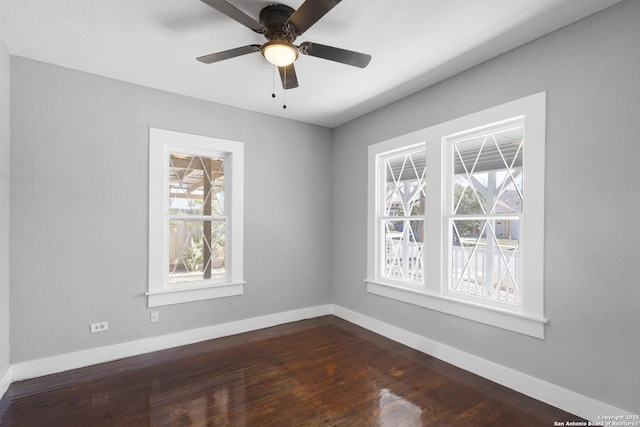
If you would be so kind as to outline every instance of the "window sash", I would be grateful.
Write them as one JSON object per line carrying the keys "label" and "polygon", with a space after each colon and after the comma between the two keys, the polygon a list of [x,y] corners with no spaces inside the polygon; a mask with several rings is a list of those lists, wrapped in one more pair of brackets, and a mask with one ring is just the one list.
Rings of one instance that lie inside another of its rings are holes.
{"label": "window sash", "polygon": [[[227,254],[226,240],[228,236],[226,231],[229,223],[227,217],[192,217],[168,217],[168,227],[169,251],[166,255],[169,267],[167,281],[169,287],[193,286],[194,284],[213,283],[222,283],[228,280],[228,273],[226,268]],[[173,233],[172,227],[179,223],[180,233]],[[185,254],[185,247],[189,243],[189,250]],[[190,225],[197,222],[196,226]]]}
{"label": "window sash", "polygon": [[[524,259],[520,254],[522,246],[522,215],[505,215],[470,216],[452,215],[443,219],[443,227],[447,227],[448,237],[445,243],[444,252],[446,256],[447,273],[443,287],[443,294],[455,299],[484,304],[504,309],[521,311],[522,278],[524,271]],[[482,224],[481,230],[486,232],[480,234],[472,245],[467,246],[462,243],[457,244],[459,237],[453,232],[453,222],[461,220],[482,221],[493,224]],[[495,241],[492,235],[496,233],[496,225],[497,221],[518,221],[519,235],[518,243],[515,249],[506,247]],[[506,295],[501,298],[496,280],[508,287],[504,291],[509,292],[509,284],[513,283],[514,297],[510,298]],[[457,290],[461,285],[460,281],[466,274],[468,291]],[[472,283],[478,292],[470,292]],[[485,247],[479,242],[484,239]],[[457,266],[458,275],[454,274]]]}

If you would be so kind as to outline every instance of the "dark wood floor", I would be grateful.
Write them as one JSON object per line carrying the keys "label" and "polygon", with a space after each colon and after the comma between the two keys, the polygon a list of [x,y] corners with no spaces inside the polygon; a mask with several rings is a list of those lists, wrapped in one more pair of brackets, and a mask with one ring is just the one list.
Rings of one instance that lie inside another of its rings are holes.
{"label": "dark wood floor", "polygon": [[555,422],[581,419],[332,316],[326,316],[154,353],[12,384],[0,404],[1,426],[279,426],[553,426]]}

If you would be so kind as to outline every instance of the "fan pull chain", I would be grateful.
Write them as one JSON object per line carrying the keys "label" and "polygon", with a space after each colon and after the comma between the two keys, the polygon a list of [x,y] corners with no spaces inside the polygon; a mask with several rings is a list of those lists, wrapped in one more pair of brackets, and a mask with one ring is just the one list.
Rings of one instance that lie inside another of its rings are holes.
{"label": "fan pull chain", "polygon": [[283,89],[284,87],[283,94],[283,104],[282,108],[285,109],[287,108],[286,103],[286,92],[287,86],[286,88],[287,78],[287,68],[285,65],[284,70]]}
{"label": "fan pull chain", "polygon": [[[283,103],[282,108],[285,109],[287,108],[286,102],[287,76],[287,68],[285,65],[283,72],[283,77],[282,81],[283,85]],[[272,71],[272,93],[271,97],[276,98],[275,90],[276,82],[275,84],[276,78],[276,67],[277,67],[274,63]]]}
{"label": "fan pull chain", "polygon": [[275,78],[276,72],[275,73],[276,67],[276,66],[274,63],[272,70],[272,98],[274,98],[276,97],[275,90],[275,82],[276,76]]}

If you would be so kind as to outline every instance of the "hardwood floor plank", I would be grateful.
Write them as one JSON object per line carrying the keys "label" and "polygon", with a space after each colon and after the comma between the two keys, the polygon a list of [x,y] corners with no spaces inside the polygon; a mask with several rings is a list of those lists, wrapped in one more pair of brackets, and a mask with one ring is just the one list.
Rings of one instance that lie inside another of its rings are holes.
{"label": "hardwood floor plank", "polygon": [[0,426],[297,426],[484,426],[552,426],[554,421],[581,420],[574,416],[332,316],[325,316],[103,364],[12,384],[0,404],[7,406]]}

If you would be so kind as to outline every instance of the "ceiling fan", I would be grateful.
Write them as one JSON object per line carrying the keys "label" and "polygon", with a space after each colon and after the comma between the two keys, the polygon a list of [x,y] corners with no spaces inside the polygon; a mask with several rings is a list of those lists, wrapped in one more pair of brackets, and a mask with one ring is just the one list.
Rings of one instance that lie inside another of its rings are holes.
{"label": "ceiling fan", "polygon": [[370,55],[310,42],[304,42],[297,46],[292,43],[342,0],[307,0],[296,10],[288,6],[281,4],[268,5],[261,10],[258,21],[224,0],[202,0],[203,2],[257,33],[264,35],[268,41],[262,45],[253,44],[203,56],[197,58],[201,63],[209,64],[251,53],[260,51],[269,62],[278,67],[281,80],[284,90],[299,87],[294,65],[299,53],[362,68],[366,67],[372,59]]}

